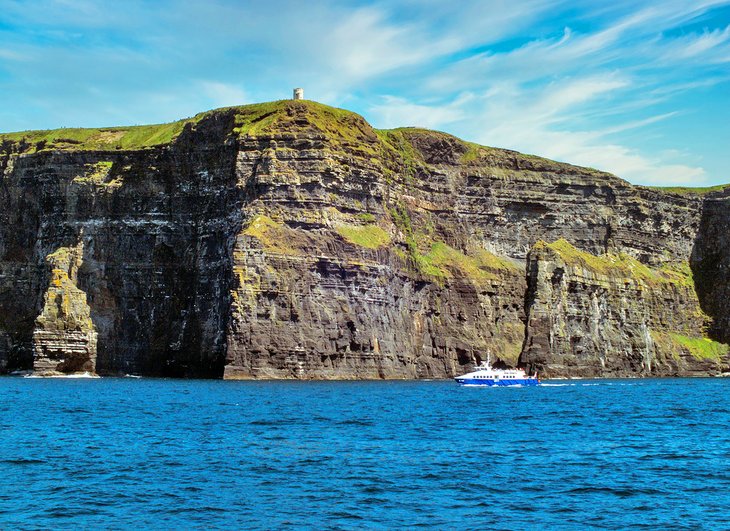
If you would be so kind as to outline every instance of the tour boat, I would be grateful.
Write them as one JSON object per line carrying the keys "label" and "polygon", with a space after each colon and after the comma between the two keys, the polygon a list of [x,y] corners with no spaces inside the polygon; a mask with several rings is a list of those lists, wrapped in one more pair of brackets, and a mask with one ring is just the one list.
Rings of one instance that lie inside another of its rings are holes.
{"label": "tour boat", "polygon": [[488,353],[487,360],[477,367],[474,371],[454,378],[460,385],[471,386],[532,386],[539,385],[539,380],[536,373],[532,376],[527,375],[523,369],[496,369],[491,366],[490,359]]}

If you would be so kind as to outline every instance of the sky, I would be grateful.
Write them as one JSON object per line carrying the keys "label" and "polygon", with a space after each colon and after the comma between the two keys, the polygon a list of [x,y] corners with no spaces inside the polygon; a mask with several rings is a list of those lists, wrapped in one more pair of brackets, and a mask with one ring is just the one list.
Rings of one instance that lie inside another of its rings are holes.
{"label": "sky", "polygon": [[304,87],[306,98],[358,112],[377,128],[417,126],[440,130],[483,145],[502,147],[605,170],[636,184],[704,186],[730,182],[730,0],[585,1],[535,0],[437,0],[339,1],[127,0],[116,2],[96,0],[0,0],[0,131],[141,124],[169,122],[217,107],[290,98],[294,87]]}

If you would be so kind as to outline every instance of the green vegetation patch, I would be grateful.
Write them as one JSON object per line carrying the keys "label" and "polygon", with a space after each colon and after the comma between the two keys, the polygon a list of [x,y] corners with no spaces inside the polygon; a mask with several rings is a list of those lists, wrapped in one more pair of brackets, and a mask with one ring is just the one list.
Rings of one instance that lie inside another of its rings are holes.
{"label": "green vegetation patch", "polygon": [[390,235],[380,227],[376,225],[355,225],[345,224],[336,227],[336,231],[346,240],[352,244],[371,249],[376,249],[388,245],[391,241]]}
{"label": "green vegetation patch", "polygon": [[[284,100],[279,101],[269,102],[230,108],[235,110],[235,127],[234,132],[241,135],[246,134],[254,136],[273,132],[273,125],[276,121],[278,113],[283,109]],[[196,116],[196,118],[201,119],[210,113],[205,113],[201,116]]]}
{"label": "green vegetation patch", "polygon": [[52,130],[30,131],[0,134],[0,146],[6,144],[14,145],[20,152],[31,153],[47,150],[66,150],[73,151],[96,150],[134,150],[147,148],[170,143],[181,133],[188,120],[183,120],[167,124],[103,128],[67,128]]}
{"label": "green vegetation patch", "polygon": [[613,277],[624,277],[643,281],[647,283],[671,283],[690,287],[694,286],[691,271],[688,264],[668,264],[658,269],[647,266],[636,259],[626,254],[606,254],[599,256],[577,249],[563,238],[552,243],[538,242],[535,246],[535,250],[548,249],[557,253],[567,265],[583,267],[598,274]]}
{"label": "green vegetation patch", "polygon": [[[362,144],[372,143],[376,140],[373,130],[362,117],[355,113],[308,100],[280,100],[276,101],[230,108],[235,110],[235,134],[255,136],[286,132],[317,130],[330,139],[334,139],[340,142],[348,142],[358,147]],[[200,119],[205,113],[195,117]]]}
{"label": "green vegetation patch", "polygon": [[317,130],[328,138],[350,144],[355,150],[366,151],[369,156],[379,155],[377,138],[368,123],[356,113],[310,101],[281,100],[269,102],[217,109],[200,113],[194,117],[165,124],[100,128],[68,128],[0,134],[0,146],[6,143],[5,149],[14,146],[16,151],[31,153],[44,150],[133,150],[168,144],[174,141],[188,124],[194,125],[214,115],[232,111],[235,115],[233,132],[239,135],[267,135],[279,132],[292,132]]}
{"label": "green vegetation patch", "polygon": [[376,217],[373,214],[369,213],[359,213],[361,214],[357,214],[356,218],[365,223],[373,223],[376,221]]}
{"label": "green vegetation patch", "polygon": [[441,241],[435,240],[434,235],[417,231],[414,227],[407,208],[403,204],[399,203],[388,210],[393,222],[404,235],[407,252],[407,256],[421,274],[439,279],[443,279],[458,276],[480,282],[497,278],[495,271],[519,269],[516,265],[485,250],[481,249],[472,254],[467,254]]}
{"label": "green vegetation patch", "polygon": [[421,154],[413,145],[408,138],[407,131],[412,128],[398,128],[400,129],[382,130],[376,130],[376,133],[384,149],[383,155],[400,166],[399,170],[406,178],[413,178],[417,173],[419,168],[426,165]]}
{"label": "green vegetation patch", "polygon": [[267,251],[274,253],[292,255],[301,255],[305,254],[309,243],[306,237],[298,233],[298,231],[288,228],[284,224],[276,222],[267,216],[259,215],[254,218],[244,230],[243,233],[256,239],[260,242]]}
{"label": "green vegetation patch", "polygon": [[506,258],[494,254],[483,249],[479,249],[474,253],[474,257],[480,265],[480,267],[484,267],[493,270],[502,270],[506,271],[511,270],[516,271],[521,269],[517,264]]}
{"label": "green vegetation patch", "polygon": [[462,155],[461,160],[462,163],[466,163],[475,162],[480,160],[484,158],[490,154],[495,152],[495,148],[490,148],[471,142],[464,142],[468,150]]}
{"label": "green vegetation patch", "polygon": [[705,337],[692,337],[676,333],[651,331],[651,335],[654,342],[678,358],[680,351],[685,351],[690,353],[694,358],[708,360],[719,361],[730,353],[730,346]]}
{"label": "green vegetation patch", "polygon": [[727,355],[730,350],[730,346],[712,340],[708,338],[694,338],[678,334],[670,334],[674,341],[686,348],[692,356],[698,359],[705,359],[718,360]]}
{"label": "green vegetation patch", "polygon": [[85,175],[74,178],[74,182],[85,183],[91,182],[95,184],[112,184],[107,182],[114,162],[108,161],[101,161],[99,162],[85,165]]}
{"label": "green vegetation patch", "polygon": [[496,279],[495,270],[508,270],[517,269],[516,265],[485,250],[481,250],[473,255],[469,255],[442,242],[437,241],[432,243],[429,252],[418,257],[417,261],[424,273],[439,277],[448,277],[456,275],[480,282]]}
{"label": "green vegetation patch", "polygon": [[722,184],[720,185],[705,187],[669,187],[647,186],[647,188],[664,192],[685,195],[696,195],[700,196],[715,192],[722,191],[730,187],[730,184]]}

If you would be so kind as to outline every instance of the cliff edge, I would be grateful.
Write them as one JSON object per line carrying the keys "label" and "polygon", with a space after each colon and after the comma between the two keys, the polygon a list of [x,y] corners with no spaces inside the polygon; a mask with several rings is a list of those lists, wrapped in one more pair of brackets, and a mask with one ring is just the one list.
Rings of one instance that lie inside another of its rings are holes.
{"label": "cliff edge", "polygon": [[632,185],[610,174],[510,151],[471,144],[444,133],[414,128],[375,130],[359,115],[308,101],[280,101],[211,111],[169,125],[37,131],[0,135],[0,371],[34,370],[44,374],[85,371],[185,377],[268,378],[434,378],[455,376],[481,360],[489,350],[503,365],[524,365],[546,376],[627,376],[710,375],[728,371],[727,307],[730,207],[726,191],[658,190]]}

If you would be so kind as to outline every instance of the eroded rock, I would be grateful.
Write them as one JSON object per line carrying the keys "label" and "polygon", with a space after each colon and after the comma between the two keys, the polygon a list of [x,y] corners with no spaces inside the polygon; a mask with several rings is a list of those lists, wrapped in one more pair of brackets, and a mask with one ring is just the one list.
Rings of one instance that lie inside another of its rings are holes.
{"label": "eroded rock", "polygon": [[[528,364],[549,375],[628,375],[713,374],[726,369],[726,346],[708,342],[705,332],[724,342],[728,272],[725,240],[730,208],[722,197],[668,193],[635,186],[606,173],[505,150],[472,145],[446,134],[411,128],[377,132],[360,116],[309,101],[271,103],[212,111],[178,123],[133,130],[93,130],[74,140],[70,131],[0,135],[0,370],[75,371],[193,377],[262,378],[438,378],[464,371],[490,353],[503,365]],[[606,266],[620,256],[636,270]],[[561,250],[538,242],[570,242]],[[688,260],[696,274],[689,279]]]}
{"label": "eroded rock", "polygon": [[51,375],[95,371],[97,335],[85,293],[78,286],[78,271],[83,262],[83,241],[75,247],[61,247],[47,256],[47,262],[50,268],[50,278],[48,286],[43,296],[43,306],[40,314],[36,319],[33,335],[33,371],[41,375]]}

